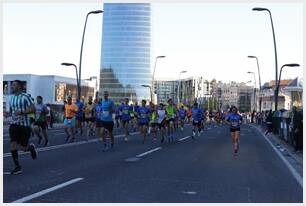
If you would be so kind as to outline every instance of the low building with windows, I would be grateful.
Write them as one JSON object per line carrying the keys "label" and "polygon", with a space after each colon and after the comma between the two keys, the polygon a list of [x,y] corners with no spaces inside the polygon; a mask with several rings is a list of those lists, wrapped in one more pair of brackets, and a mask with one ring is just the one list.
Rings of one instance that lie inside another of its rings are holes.
{"label": "low building with windows", "polygon": [[[71,95],[73,101],[76,101],[77,89],[76,79],[72,78],[65,77],[52,75],[45,75],[23,74],[4,74],[3,87],[3,92],[4,110],[8,110],[9,99],[12,94],[11,84],[15,80],[19,80],[23,82],[23,91],[31,95],[35,100],[37,96],[42,96],[45,104],[49,104],[55,109],[61,107],[66,99],[67,95]],[[89,82],[83,81],[82,79],[81,86],[81,95],[83,99],[87,99],[89,95],[90,96],[94,96],[94,87],[89,86]]]}

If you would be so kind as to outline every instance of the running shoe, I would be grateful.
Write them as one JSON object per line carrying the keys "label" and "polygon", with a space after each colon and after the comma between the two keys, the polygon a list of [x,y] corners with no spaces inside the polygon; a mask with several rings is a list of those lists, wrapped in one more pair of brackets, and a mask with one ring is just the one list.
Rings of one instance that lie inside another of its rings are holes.
{"label": "running shoe", "polygon": [[14,170],[11,171],[11,174],[14,175],[21,174],[22,172],[21,166],[16,166]]}
{"label": "running shoe", "polygon": [[196,136],[200,137],[200,132],[198,130],[197,134],[199,134]]}
{"label": "running shoe", "polygon": [[104,146],[103,150],[101,151],[105,152],[109,149],[108,146]]}
{"label": "running shoe", "polygon": [[49,141],[47,140],[44,145],[44,147],[48,146],[49,145]]}
{"label": "running shoe", "polygon": [[70,137],[70,136],[71,135],[67,136],[65,140],[65,144],[69,142],[68,141]]}
{"label": "running shoe", "polygon": [[193,138],[196,134],[195,131],[193,131],[193,136],[192,134]]}
{"label": "running shoe", "polygon": [[29,146],[29,150],[31,154],[31,156],[33,160],[37,158],[37,152],[35,148],[35,146],[32,142]]}

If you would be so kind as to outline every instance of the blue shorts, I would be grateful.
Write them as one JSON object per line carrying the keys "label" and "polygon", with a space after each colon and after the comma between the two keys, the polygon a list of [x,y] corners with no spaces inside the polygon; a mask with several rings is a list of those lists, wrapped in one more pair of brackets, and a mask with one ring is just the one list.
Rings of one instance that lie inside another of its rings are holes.
{"label": "blue shorts", "polygon": [[68,127],[68,126],[75,127],[75,123],[76,123],[75,117],[70,119],[65,118],[64,121],[64,125]]}

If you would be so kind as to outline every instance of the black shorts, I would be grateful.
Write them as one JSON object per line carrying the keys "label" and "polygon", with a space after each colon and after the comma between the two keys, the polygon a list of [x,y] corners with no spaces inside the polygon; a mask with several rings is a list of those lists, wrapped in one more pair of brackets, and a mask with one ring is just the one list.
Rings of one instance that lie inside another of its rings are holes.
{"label": "black shorts", "polygon": [[31,124],[35,123],[35,119],[32,117],[30,117],[30,124],[33,125]]}
{"label": "black shorts", "polygon": [[103,126],[103,122],[100,120],[96,120],[96,128],[102,128]]}
{"label": "black shorts", "polygon": [[47,123],[43,121],[37,121],[33,124],[39,127],[43,130],[46,130],[47,126]]}
{"label": "black shorts", "polygon": [[95,118],[93,117],[91,118],[87,118],[85,119],[87,123],[90,122],[95,122]]}
{"label": "black shorts", "polygon": [[240,133],[240,128],[230,128],[230,132],[234,132],[239,131]]}
{"label": "black shorts", "polygon": [[149,123],[138,123],[139,126],[149,126]]}
{"label": "black shorts", "polygon": [[125,125],[129,123],[131,121],[129,120],[122,120],[122,124]]}
{"label": "black shorts", "polygon": [[82,115],[82,117],[78,116],[76,116],[76,120],[78,120],[82,122],[84,122],[84,119]]}
{"label": "black shorts", "polygon": [[113,121],[101,121],[102,125],[102,127],[109,131],[110,132],[112,132],[113,131],[114,123]]}
{"label": "black shorts", "polygon": [[167,124],[170,124],[170,122],[175,122],[175,119],[173,118],[168,119],[166,120]]}
{"label": "black shorts", "polygon": [[9,128],[10,142],[16,142],[22,146],[26,147],[27,145],[28,147],[28,142],[31,135],[31,127],[23,126],[12,124]]}
{"label": "black shorts", "polygon": [[193,126],[197,126],[200,127],[201,126],[201,122],[203,121],[199,121],[197,122],[193,121],[192,124]]}

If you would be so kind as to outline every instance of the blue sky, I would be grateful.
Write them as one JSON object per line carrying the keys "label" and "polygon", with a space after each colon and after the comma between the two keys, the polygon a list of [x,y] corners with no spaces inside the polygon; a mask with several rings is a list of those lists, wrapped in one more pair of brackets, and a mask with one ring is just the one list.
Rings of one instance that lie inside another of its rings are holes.
{"label": "blue sky", "polygon": [[[274,53],[270,20],[267,12],[257,12],[250,10],[256,6],[269,8],[272,13],[276,36],[279,68],[285,63],[299,63],[302,68],[286,68],[283,72],[282,78],[292,78],[303,75],[303,5],[295,3],[280,3],[266,4],[260,3],[230,4],[220,3],[216,4],[202,3],[153,3],[153,56],[160,55],[168,56],[157,63],[156,78],[178,77],[179,71],[185,70],[189,71],[182,78],[200,74],[208,79],[214,78],[224,81],[246,81],[254,79],[247,71],[255,71],[257,76],[257,67],[255,59],[248,59],[247,55],[256,55],[259,59],[262,82],[275,79],[275,72]],[[33,3],[5,3],[3,9],[3,33],[4,37],[3,58],[4,73],[20,73],[51,74],[74,77],[75,73],[71,68],[60,66],[60,62],[73,62],[78,65],[81,40],[85,16],[90,10],[103,9],[103,4],[91,3],[45,3],[41,4]],[[83,54],[82,77],[86,78],[98,74],[100,67],[101,41],[102,37],[102,14],[89,16]]]}

